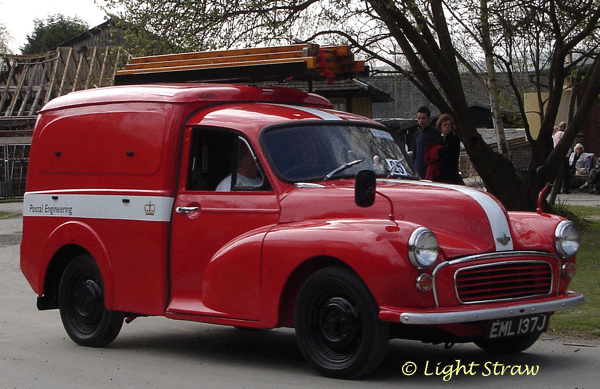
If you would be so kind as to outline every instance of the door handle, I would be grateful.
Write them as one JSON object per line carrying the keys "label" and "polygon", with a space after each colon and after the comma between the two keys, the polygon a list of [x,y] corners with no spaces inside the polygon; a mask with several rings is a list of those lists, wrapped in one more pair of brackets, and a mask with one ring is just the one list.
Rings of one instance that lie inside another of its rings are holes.
{"label": "door handle", "polygon": [[195,206],[191,207],[176,207],[175,210],[178,213],[183,214],[187,214],[191,212],[198,211],[199,207]]}

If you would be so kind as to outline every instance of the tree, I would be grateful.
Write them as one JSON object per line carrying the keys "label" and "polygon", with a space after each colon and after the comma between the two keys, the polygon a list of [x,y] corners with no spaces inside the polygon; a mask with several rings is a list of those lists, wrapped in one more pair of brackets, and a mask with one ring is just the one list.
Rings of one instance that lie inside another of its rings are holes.
{"label": "tree", "polygon": [[[482,70],[477,67],[477,59],[472,60],[471,72],[474,76],[479,77],[484,85],[488,90],[492,120],[496,134],[496,138],[499,152],[507,158],[511,158],[510,152],[504,131],[500,98],[500,89],[497,79],[497,60],[493,57],[499,41],[498,36],[502,39],[502,30],[494,27],[493,15],[498,12],[495,8],[497,2],[490,0],[464,0],[457,5],[453,3],[447,6],[453,17],[458,22],[459,28],[455,28],[451,35],[455,37],[466,36],[464,45],[476,44],[483,52],[485,66]],[[480,75],[486,75],[486,81]]]}
{"label": "tree", "polygon": [[0,54],[11,54],[9,49],[8,46],[11,39],[10,35],[4,24],[0,22]]}
{"label": "tree", "polygon": [[[170,40],[186,51],[266,44],[288,43],[295,40],[331,43],[348,42],[369,58],[408,78],[442,112],[451,112],[457,120],[459,135],[474,166],[487,188],[509,209],[531,209],[535,206],[540,180],[552,179],[558,172],[561,160],[587,116],[593,102],[600,91],[600,61],[598,57],[600,0],[499,0],[479,1],[472,6],[473,1],[417,0],[242,0],[234,2],[224,2],[217,0],[107,0],[109,7],[122,7],[121,18],[134,25],[143,26],[153,33]],[[536,172],[540,166],[546,167],[547,176],[523,182],[511,161],[488,146],[478,132],[470,115],[460,75],[467,70],[477,74],[477,68],[487,60],[487,71],[501,69],[512,76],[511,82],[525,125],[532,152],[530,171]],[[548,146],[565,85],[572,75],[579,74],[580,99],[561,146],[553,151]],[[532,71],[540,102],[541,129],[537,138],[532,135],[528,125],[521,91],[514,77],[517,69]],[[458,34],[457,25],[470,28],[470,38]],[[549,94],[547,100],[541,92],[546,83]],[[470,40],[480,39],[481,44],[464,44]],[[469,26],[464,20],[474,20],[475,24]]]}
{"label": "tree", "polygon": [[[549,155],[551,142],[550,138],[564,89],[569,88],[573,89],[572,97],[580,95],[582,73],[588,71],[590,78],[596,69],[594,62],[598,55],[598,1],[534,1],[463,0],[458,7],[453,3],[454,8],[449,8],[460,25],[484,52],[488,76],[491,82],[495,67],[501,68],[509,77],[532,150],[531,172],[544,165],[547,174],[545,179],[552,180],[559,171],[564,149],[568,148],[589,112],[588,108],[598,94],[598,85],[594,82],[587,85],[589,102],[586,98],[579,100],[579,122],[568,121],[572,124],[570,135],[557,151]],[[538,97],[538,114],[542,127],[538,137],[533,136],[528,122],[522,97],[522,91],[514,75],[531,73],[533,81],[532,86]],[[535,181],[530,188],[531,200],[535,199]],[[570,113],[574,115],[576,110],[572,100]],[[490,96],[494,98],[494,92],[490,81]],[[480,6],[479,12],[468,12]]]}
{"label": "tree", "polygon": [[22,55],[35,54],[42,54],[56,47],[60,44],[68,40],[89,29],[88,24],[82,20],[76,17],[68,17],[61,14],[50,14],[46,20],[34,19],[34,30],[31,35],[26,35],[27,42],[21,49]]}

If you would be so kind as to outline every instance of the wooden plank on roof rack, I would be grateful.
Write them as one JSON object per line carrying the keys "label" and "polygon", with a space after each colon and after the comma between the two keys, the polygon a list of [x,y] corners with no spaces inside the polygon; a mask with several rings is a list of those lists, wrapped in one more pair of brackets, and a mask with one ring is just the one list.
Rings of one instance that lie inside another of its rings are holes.
{"label": "wooden plank on roof rack", "polygon": [[[284,53],[272,53],[247,55],[205,58],[183,59],[176,59],[168,61],[158,61],[138,63],[131,63],[127,65],[127,70],[142,69],[149,69],[167,67],[190,66],[196,66],[215,65],[219,66],[222,64],[247,62],[264,61],[291,60],[294,58],[303,58],[303,54],[300,52],[286,52]],[[313,57],[305,57],[309,59]]]}
{"label": "wooden plank on roof rack", "polygon": [[307,69],[305,62],[283,62],[275,64],[265,65],[264,64],[251,66],[247,65],[242,66],[222,67],[212,67],[201,69],[190,69],[183,71],[154,72],[142,73],[137,72],[128,74],[122,71],[115,75],[115,85],[121,85],[151,83],[172,83],[195,82],[253,82],[259,80],[282,80],[290,76],[300,79],[318,76],[318,71]]}
{"label": "wooden plank on roof rack", "polygon": [[255,61],[246,61],[219,63],[195,64],[175,66],[170,66],[170,63],[166,63],[165,66],[153,68],[133,69],[127,69],[119,72],[119,74],[132,74],[155,73],[192,70],[197,70],[211,68],[225,68],[238,67],[262,65],[266,65],[282,63],[305,63],[308,69],[317,69],[316,59],[312,57],[307,57],[291,61],[287,59]]}
{"label": "wooden plank on roof rack", "polygon": [[355,74],[366,75],[368,70],[362,61],[355,61],[349,46],[331,46],[321,47],[315,44],[309,44],[270,47],[173,54],[148,57],[133,58],[123,71],[116,72],[115,84],[154,82],[224,81],[258,80],[275,79],[281,80],[290,77],[309,79],[345,77]]}
{"label": "wooden plank on roof rack", "polygon": [[[211,51],[187,53],[171,54],[132,58],[130,62],[132,64],[140,63],[157,62],[197,59],[223,57],[231,57],[247,55],[264,54],[270,54],[296,52],[302,53],[305,49],[309,50],[314,46],[318,51],[318,45],[306,44],[297,44],[299,45],[281,46],[258,48],[235,49],[229,50]],[[317,54],[308,53],[308,55],[315,55]]]}
{"label": "wooden plank on roof rack", "polygon": [[350,47],[346,45],[342,45],[338,46],[330,46],[320,47],[322,48],[324,52],[333,54],[333,55],[341,57],[346,56],[352,56],[352,54],[350,50]]}

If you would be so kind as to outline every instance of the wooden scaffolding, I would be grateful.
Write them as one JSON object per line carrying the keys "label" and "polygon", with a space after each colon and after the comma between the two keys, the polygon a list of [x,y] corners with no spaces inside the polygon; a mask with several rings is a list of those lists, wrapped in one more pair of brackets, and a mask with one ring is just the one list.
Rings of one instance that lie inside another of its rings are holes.
{"label": "wooden scaffolding", "polygon": [[43,55],[27,56],[4,55],[0,57],[0,116],[6,118],[15,118],[31,116],[35,116],[38,109],[53,98],[77,90],[112,85],[119,63],[123,66],[127,59],[120,48],[108,47],[103,48],[99,47],[87,48],[76,50],[72,48],[59,48]]}
{"label": "wooden scaffolding", "polygon": [[84,47],[76,49],[69,47],[54,50],[42,55],[0,55],[0,162],[2,166],[0,170],[0,197],[23,194],[29,146],[38,110],[51,99],[78,90],[113,85],[116,72],[119,67],[123,68],[130,57],[123,49],[116,47]]}

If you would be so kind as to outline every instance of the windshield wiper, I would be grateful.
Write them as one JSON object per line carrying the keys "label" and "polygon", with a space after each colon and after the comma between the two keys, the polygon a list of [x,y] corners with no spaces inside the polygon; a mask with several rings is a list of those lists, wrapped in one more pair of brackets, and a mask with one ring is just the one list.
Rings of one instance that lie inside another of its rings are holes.
{"label": "windshield wiper", "polygon": [[354,160],[342,165],[339,167],[335,169],[326,175],[324,179],[325,181],[330,179],[334,175],[351,167],[362,162],[362,159],[356,159],[358,160]]}

